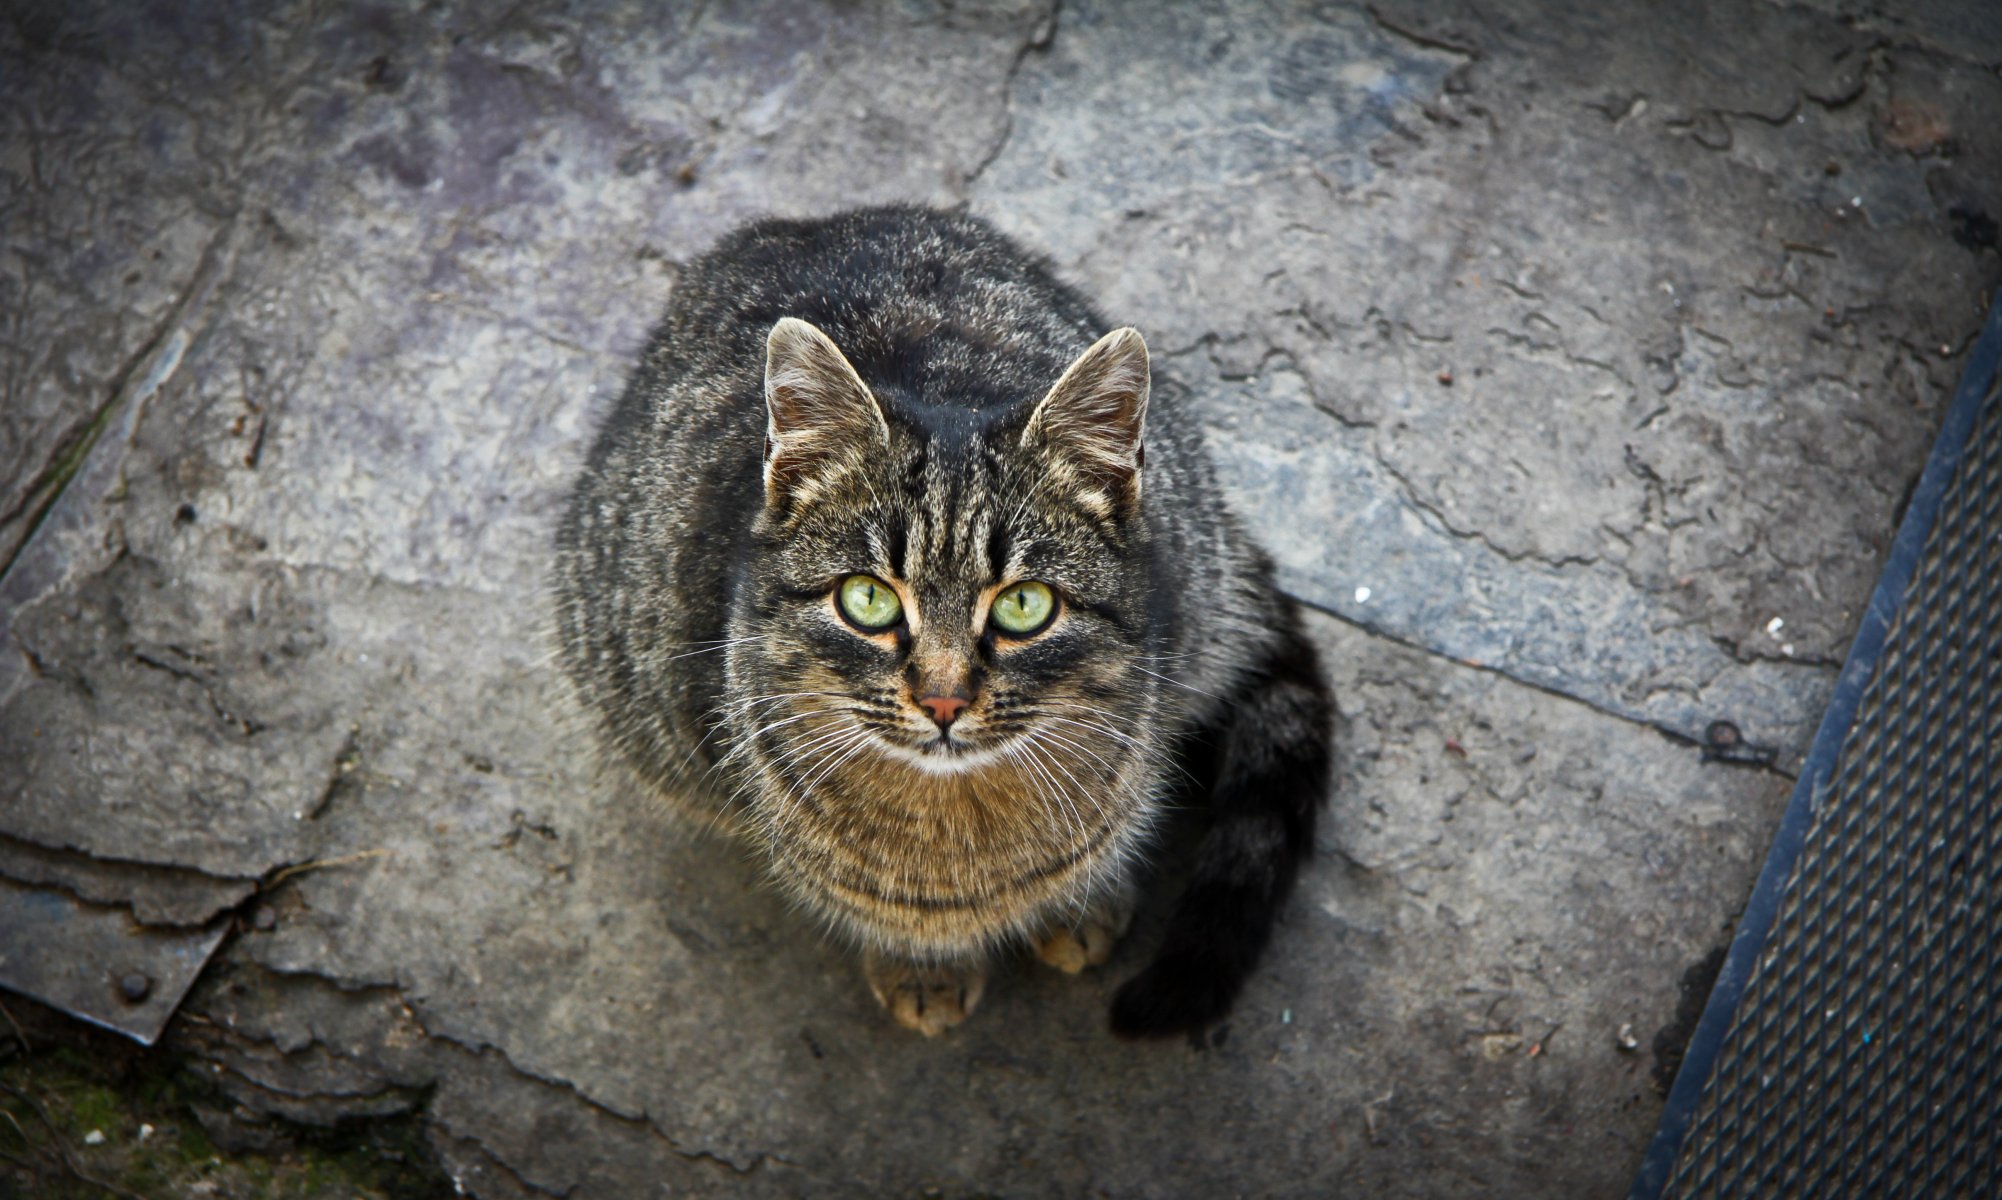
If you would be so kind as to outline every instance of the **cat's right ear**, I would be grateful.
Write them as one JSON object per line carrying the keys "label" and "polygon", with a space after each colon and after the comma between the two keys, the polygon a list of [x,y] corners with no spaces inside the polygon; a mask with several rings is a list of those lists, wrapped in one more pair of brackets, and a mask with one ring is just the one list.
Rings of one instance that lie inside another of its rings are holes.
{"label": "cat's right ear", "polygon": [[866,466],[868,454],[888,448],[888,426],[877,403],[846,357],[826,334],[805,320],[781,317],[768,334],[765,384],[768,418],[764,457],[764,480],[768,507],[797,508],[823,493],[832,477],[847,469]]}

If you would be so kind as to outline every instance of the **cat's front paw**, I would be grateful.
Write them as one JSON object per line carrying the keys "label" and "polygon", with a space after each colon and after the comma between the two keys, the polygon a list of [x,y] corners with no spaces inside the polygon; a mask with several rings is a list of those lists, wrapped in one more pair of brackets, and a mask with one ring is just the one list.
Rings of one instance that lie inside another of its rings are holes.
{"label": "cat's front paw", "polygon": [[919,964],[870,952],[864,959],[864,974],[875,997],[899,1024],[931,1037],[965,1020],[973,1011],[983,994],[987,976],[984,965],[937,965]]}
{"label": "cat's front paw", "polygon": [[1099,907],[1074,924],[1057,926],[1036,939],[1034,945],[1037,956],[1045,963],[1069,974],[1077,974],[1086,967],[1102,965],[1108,960],[1115,945],[1131,925],[1133,910],[1131,902],[1123,897],[1116,901]]}

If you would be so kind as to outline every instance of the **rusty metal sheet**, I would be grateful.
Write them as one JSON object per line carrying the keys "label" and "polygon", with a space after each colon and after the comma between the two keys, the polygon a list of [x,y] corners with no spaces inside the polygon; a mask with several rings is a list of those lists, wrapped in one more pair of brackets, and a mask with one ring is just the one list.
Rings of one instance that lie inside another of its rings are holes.
{"label": "rusty metal sheet", "polygon": [[86,904],[58,890],[28,887],[0,879],[0,985],[150,1045],[158,1037],[227,931],[227,919],[191,931],[142,926],[125,909]]}

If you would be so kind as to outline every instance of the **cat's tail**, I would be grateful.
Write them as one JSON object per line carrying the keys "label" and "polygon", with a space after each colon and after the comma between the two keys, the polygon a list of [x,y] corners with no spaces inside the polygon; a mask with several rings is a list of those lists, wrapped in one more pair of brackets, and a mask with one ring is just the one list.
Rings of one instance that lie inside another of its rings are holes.
{"label": "cat's tail", "polygon": [[1299,863],[1311,852],[1316,814],[1326,791],[1331,767],[1332,700],[1312,648],[1289,610],[1265,658],[1237,692],[1243,703],[1226,718],[1212,803],[1215,820],[1200,843],[1192,875],[1173,912],[1164,939],[1151,964],[1119,989],[1110,1012],[1113,1032],[1126,1037],[1161,1037],[1197,1029],[1225,1014],[1267,944],[1277,910],[1290,890]]}

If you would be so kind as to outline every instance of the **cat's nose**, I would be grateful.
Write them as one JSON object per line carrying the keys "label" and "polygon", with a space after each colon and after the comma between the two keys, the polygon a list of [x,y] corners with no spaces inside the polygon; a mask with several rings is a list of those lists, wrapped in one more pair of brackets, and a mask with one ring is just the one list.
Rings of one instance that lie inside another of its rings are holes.
{"label": "cat's nose", "polygon": [[959,694],[926,696],[919,700],[920,705],[928,711],[934,720],[942,726],[950,724],[969,703],[969,699]]}

